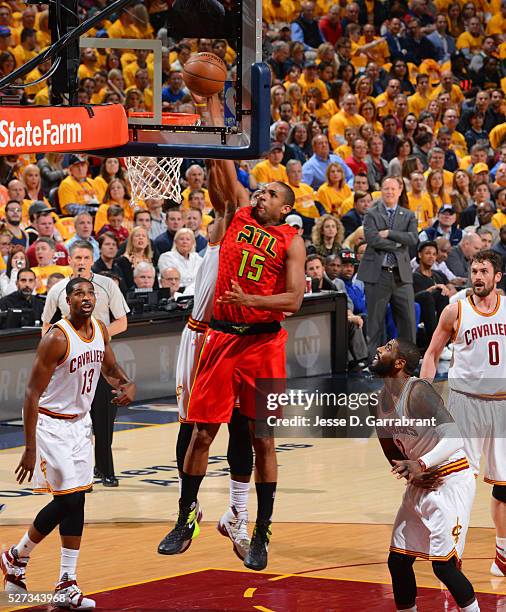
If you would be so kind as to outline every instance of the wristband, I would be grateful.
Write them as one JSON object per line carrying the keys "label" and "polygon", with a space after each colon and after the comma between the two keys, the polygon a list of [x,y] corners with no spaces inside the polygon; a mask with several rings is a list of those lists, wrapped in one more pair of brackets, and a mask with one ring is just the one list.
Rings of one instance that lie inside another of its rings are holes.
{"label": "wristband", "polygon": [[417,460],[423,472],[427,470],[427,467],[423,460],[419,458],[418,460]]}

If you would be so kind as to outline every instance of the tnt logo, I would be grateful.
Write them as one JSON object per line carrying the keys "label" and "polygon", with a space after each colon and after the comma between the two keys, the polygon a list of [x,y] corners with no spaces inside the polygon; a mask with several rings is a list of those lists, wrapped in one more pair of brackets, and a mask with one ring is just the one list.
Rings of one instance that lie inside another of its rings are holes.
{"label": "tnt logo", "polygon": [[312,320],[308,319],[301,322],[298,326],[294,336],[294,351],[297,361],[301,367],[308,369],[314,366],[319,358],[321,345],[320,330]]}

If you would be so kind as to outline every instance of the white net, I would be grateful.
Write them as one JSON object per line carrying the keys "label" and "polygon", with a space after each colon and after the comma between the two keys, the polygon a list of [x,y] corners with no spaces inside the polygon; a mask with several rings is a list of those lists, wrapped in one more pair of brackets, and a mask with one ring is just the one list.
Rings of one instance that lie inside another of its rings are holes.
{"label": "white net", "polygon": [[135,205],[139,200],[169,198],[174,200],[179,204],[181,200],[180,169],[183,158],[172,158],[168,157],[164,158],[146,157],[126,157],[126,164],[131,190],[131,206]]}

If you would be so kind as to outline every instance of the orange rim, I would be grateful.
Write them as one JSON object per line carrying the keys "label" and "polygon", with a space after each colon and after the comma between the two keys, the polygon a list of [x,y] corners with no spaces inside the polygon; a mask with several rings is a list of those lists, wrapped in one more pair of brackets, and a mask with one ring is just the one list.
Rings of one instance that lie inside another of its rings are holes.
{"label": "orange rim", "polygon": [[[184,126],[195,125],[200,120],[200,116],[196,114],[180,113],[162,113],[162,125],[175,125]],[[153,118],[153,113],[149,112],[128,112],[128,118]],[[146,126],[139,125],[138,128],[141,129]]]}

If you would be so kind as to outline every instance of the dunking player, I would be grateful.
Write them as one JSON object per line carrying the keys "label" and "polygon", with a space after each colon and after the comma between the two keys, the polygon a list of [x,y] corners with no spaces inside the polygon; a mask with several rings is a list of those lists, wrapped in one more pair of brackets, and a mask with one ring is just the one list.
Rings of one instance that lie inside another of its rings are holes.
{"label": "dunking player", "polygon": [[255,475],[258,504],[257,520],[249,550],[244,563],[251,569],[260,570],[266,567],[270,530],[277,476],[277,468],[273,437],[255,437],[254,432],[256,379],[284,379],[286,331],[282,330],[280,324],[285,312],[296,312],[302,303],[305,281],[304,271],[305,247],[295,229],[282,222],[290,212],[295,200],[292,188],[281,182],[272,182],[258,194],[255,207],[245,207],[236,213],[222,241],[213,315],[200,358],[188,405],[187,420],[197,423],[185,461],[178,520],[175,527],[160,544],[159,551],[169,555],[184,552],[197,534],[198,491],[205,474],[210,446],[222,423],[230,421],[234,399],[239,396],[240,410],[249,417],[255,456]]}
{"label": "dunking player", "polygon": [[[463,449],[463,441],[457,426],[445,408],[440,396],[429,383],[411,375],[419,364],[420,354],[416,345],[401,339],[389,341],[385,346],[378,348],[370,370],[383,378],[385,382],[375,414],[378,435],[384,452],[398,478],[405,477],[408,482],[393,528],[388,565],[391,574],[396,610],[416,611],[416,582],[413,566],[416,556],[430,560],[435,576],[444,583],[461,609],[467,612],[476,612],[480,609],[471,584],[461,571],[458,561],[463,552],[475,487],[475,479]],[[397,419],[402,419],[409,424],[395,424]],[[427,426],[420,421],[429,419]]]}
{"label": "dunking player", "polygon": [[502,257],[495,252],[487,250],[477,253],[471,260],[471,277],[473,293],[467,297],[447,306],[443,311],[429,347],[424,357],[420,377],[430,380],[434,378],[440,355],[446,344],[453,338],[453,356],[448,375],[449,390],[448,408],[464,437],[464,449],[475,474],[479,474],[481,453],[485,452],[486,460],[485,481],[493,485],[492,494],[492,515],[496,529],[496,555],[490,571],[497,576],[506,576],[506,380],[504,376],[506,361],[506,301],[496,290],[496,284],[502,279]]}
{"label": "dunking player", "polygon": [[26,594],[25,571],[31,552],[58,524],[62,543],[60,575],[56,588],[58,606],[77,610],[95,608],[95,601],[84,597],[76,582],[76,569],[84,523],[85,491],[93,485],[93,454],[90,410],[100,372],[111,379],[117,386],[115,402],[123,406],[132,401],[136,387],[117,363],[109,341],[109,336],[105,325],[92,316],[96,300],[93,283],[77,276],[66,285],[66,293],[70,316],[57,322],[41,340],[27,387],[24,405],[25,449],[16,471],[19,484],[34,477],[34,491],[51,493],[54,499],[38,513],[34,521],[19,543],[2,554],[0,561],[6,592]]}
{"label": "dunking player", "polygon": [[[195,282],[194,304],[191,316],[182,334],[176,370],[176,389],[181,422],[177,442],[176,451],[179,473],[182,478],[185,456],[191,440],[194,424],[186,422],[188,402],[197,364],[212,313],[219,261],[220,243],[236,211],[237,202],[249,204],[248,195],[237,180],[234,163],[230,161],[210,160],[208,185],[210,197],[215,213],[214,221],[208,228],[209,243]],[[249,494],[249,483],[253,466],[253,456],[247,419],[238,409],[234,409],[229,426],[229,441],[227,455],[231,473],[230,486],[230,506],[218,523],[218,531],[232,540],[234,551],[243,561],[249,548],[249,539],[247,527],[248,519],[247,507]]]}

